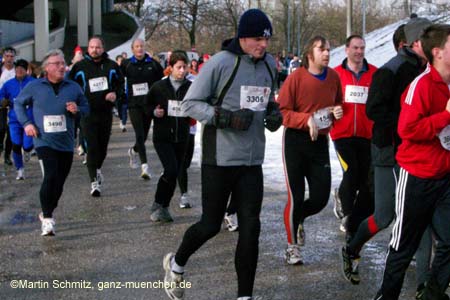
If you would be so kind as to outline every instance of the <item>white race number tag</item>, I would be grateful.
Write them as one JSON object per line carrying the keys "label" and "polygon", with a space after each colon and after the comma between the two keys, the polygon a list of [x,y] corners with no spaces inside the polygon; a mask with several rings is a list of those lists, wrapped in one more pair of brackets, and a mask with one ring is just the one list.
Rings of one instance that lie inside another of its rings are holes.
{"label": "white race number tag", "polygon": [[148,94],[148,90],[149,91],[147,82],[143,83],[137,84],[133,84],[132,86],[133,92],[133,96],[140,96]]}
{"label": "white race number tag", "polygon": [[345,102],[347,103],[366,104],[368,96],[368,87],[363,86],[347,85],[345,89]]}
{"label": "white race number tag", "polygon": [[99,77],[97,78],[93,78],[89,80],[89,85],[91,94],[92,93],[107,90],[108,88],[108,82],[106,77]]}
{"label": "white race number tag", "polygon": [[43,119],[44,127],[44,132],[49,133],[66,132],[67,130],[66,119],[65,115],[45,115]]}
{"label": "white race number tag", "polygon": [[450,125],[447,125],[438,135],[439,138],[442,146],[445,149],[450,151]]}
{"label": "white race number tag", "polygon": [[246,108],[255,111],[264,111],[266,108],[268,103],[271,90],[269,87],[247,86],[241,86],[241,90],[240,105],[241,109]]}
{"label": "white race number tag", "polygon": [[324,108],[317,111],[313,114],[313,118],[319,130],[320,129],[324,129],[329,127],[332,125],[331,108],[332,107],[326,107],[328,108]]}
{"label": "white race number tag", "polygon": [[184,116],[181,109],[181,101],[173,100],[168,100],[168,116],[175,117],[184,117]]}

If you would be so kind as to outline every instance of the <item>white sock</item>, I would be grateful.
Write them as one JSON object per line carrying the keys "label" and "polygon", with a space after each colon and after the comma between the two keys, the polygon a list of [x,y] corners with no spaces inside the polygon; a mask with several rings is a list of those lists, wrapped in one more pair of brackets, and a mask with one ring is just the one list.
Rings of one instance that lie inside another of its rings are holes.
{"label": "white sock", "polygon": [[244,297],[240,297],[236,300],[251,300],[251,297],[246,296]]}
{"label": "white sock", "polygon": [[175,258],[174,256],[171,260],[171,270],[176,273],[181,274],[185,273],[184,272],[184,267],[182,266],[180,266],[176,263]]}

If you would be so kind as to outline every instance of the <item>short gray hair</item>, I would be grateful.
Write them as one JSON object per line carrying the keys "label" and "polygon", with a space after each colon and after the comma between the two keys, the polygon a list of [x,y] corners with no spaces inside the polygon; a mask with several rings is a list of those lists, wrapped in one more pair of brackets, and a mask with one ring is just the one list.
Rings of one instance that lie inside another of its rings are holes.
{"label": "short gray hair", "polygon": [[46,67],[48,63],[48,59],[51,57],[56,56],[61,56],[64,60],[64,53],[59,49],[51,49],[53,50],[48,51],[44,57],[42,63],[42,68],[44,68]]}

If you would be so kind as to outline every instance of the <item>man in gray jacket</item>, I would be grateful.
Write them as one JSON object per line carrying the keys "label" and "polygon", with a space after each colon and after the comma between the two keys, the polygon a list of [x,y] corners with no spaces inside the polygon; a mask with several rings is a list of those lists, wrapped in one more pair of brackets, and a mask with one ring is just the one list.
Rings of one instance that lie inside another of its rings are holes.
{"label": "man in gray jacket", "polygon": [[277,73],[275,61],[266,51],[272,32],[272,26],[265,13],[257,9],[250,9],[240,17],[237,37],[224,42],[221,52],[213,56],[203,68],[189,90],[182,103],[182,109],[186,115],[201,122],[204,127],[202,138],[202,203],[203,213],[200,221],[188,229],[176,254],[170,253],[164,257],[165,281],[166,292],[171,299],[182,299],[184,295],[182,286],[184,268],[190,256],[196,252],[203,244],[219,232],[230,194],[236,197],[239,226],[239,236],[235,259],[238,282],[238,300],[251,300],[258,257],[258,243],[260,231],[260,213],[263,196],[263,182],[262,165],[264,157],[265,143],[264,126],[273,132],[282,125],[282,117],[273,96],[275,77]]}

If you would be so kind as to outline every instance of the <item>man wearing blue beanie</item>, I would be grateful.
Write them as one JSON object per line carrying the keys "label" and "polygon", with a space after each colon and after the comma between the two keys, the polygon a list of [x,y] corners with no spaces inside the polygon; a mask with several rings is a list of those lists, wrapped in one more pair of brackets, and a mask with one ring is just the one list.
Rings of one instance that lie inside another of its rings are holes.
{"label": "man wearing blue beanie", "polygon": [[182,103],[182,110],[185,115],[197,120],[203,124],[202,143],[202,215],[200,221],[193,225],[186,231],[181,244],[176,253],[169,253],[164,257],[165,285],[167,295],[173,300],[184,299],[183,281],[184,267],[190,257],[205,243],[220,231],[230,193],[237,202],[237,211],[239,226],[239,236],[235,258],[235,263],[238,280],[238,300],[252,300],[253,289],[258,257],[258,246],[260,230],[260,214],[263,197],[263,183],[262,164],[264,159],[265,141],[264,128],[275,131],[282,125],[282,117],[277,105],[274,101],[274,87],[277,71],[274,58],[266,52],[272,32],[272,25],[265,13],[257,9],[249,9],[241,16],[236,37],[225,41],[222,46],[222,51],[213,56],[204,66],[188,91]]}

